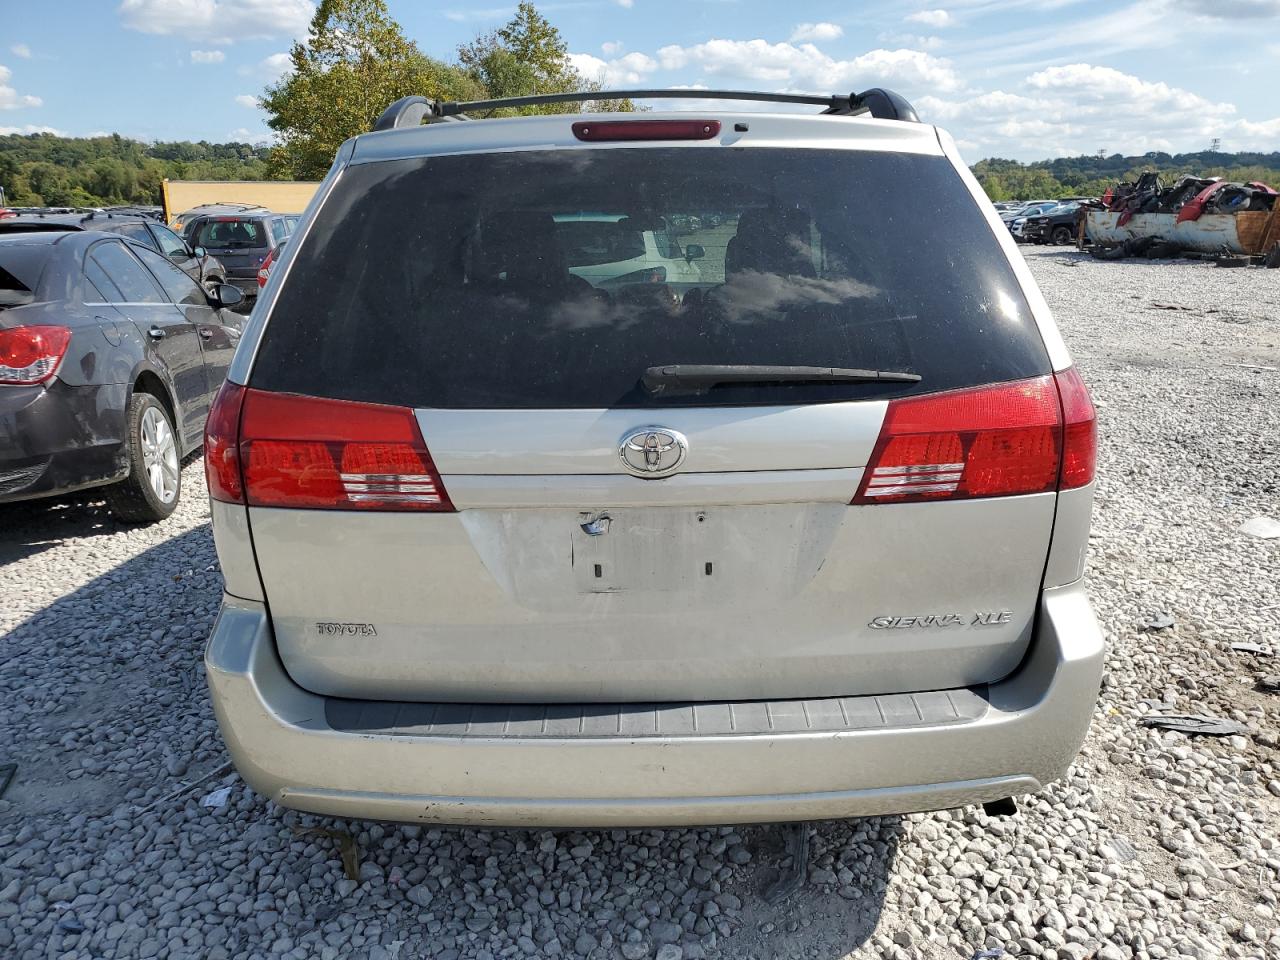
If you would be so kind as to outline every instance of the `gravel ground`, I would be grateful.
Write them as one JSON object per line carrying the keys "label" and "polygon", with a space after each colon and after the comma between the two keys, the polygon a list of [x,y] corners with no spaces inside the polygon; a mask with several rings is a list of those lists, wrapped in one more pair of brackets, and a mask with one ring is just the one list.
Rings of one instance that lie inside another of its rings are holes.
{"label": "gravel ground", "polygon": [[[558,833],[379,826],[300,816],[265,803],[229,772],[206,696],[200,655],[221,591],[198,461],[185,469],[183,506],[169,522],[154,528],[121,528],[92,498],[0,508],[0,762],[17,762],[15,780],[0,804],[0,957],[106,957],[487,958],[521,956],[658,957],[970,958],[984,946],[1047,959],[1279,957],[1280,693],[1266,692],[1263,676],[1280,673],[1277,657],[1230,649],[1241,641],[1280,650],[1280,542],[1238,532],[1254,516],[1280,517],[1280,271],[1222,270],[1195,263],[1096,263],[1071,251],[1048,249],[1027,254],[1098,401],[1103,441],[1090,577],[1091,591],[1112,648],[1093,731],[1070,777],[1022,804],[1019,817],[994,821],[973,810],[814,825],[807,887],[778,908],[760,898],[784,856],[777,827]],[[1245,725],[1242,736],[1197,738],[1138,726],[1152,711],[1216,715]],[[361,857],[358,882],[345,878],[339,854],[344,835],[354,838]],[[225,806],[201,806],[202,797],[228,786]]]}

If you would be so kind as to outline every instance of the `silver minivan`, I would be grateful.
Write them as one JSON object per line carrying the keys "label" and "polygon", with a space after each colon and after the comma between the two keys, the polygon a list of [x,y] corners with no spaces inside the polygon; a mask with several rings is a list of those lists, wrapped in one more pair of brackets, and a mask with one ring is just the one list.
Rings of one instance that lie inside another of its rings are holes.
{"label": "silver minivan", "polygon": [[[1023,260],[946,133],[919,122],[901,97],[873,90],[860,97],[739,96],[827,104],[824,115],[719,111],[552,115],[453,122],[468,106],[409,98],[390,107],[375,131],[347,141],[263,293],[207,425],[206,467],[226,596],[205,656],[214,709],[237,769],[254,788],[285,806],[326,814],[415,822],[574,826],[717,823],[859,816],[1002,802],[1063,776],[1086,734],[1100,679],[1104,642],[1081,582],[1093,494],[1095,430],[1092,403]],[[631,283],[595,283],[571,271],[557,226],[593,210],[646,222],[690,222],[702,281],[677,290],[642,268]]]}

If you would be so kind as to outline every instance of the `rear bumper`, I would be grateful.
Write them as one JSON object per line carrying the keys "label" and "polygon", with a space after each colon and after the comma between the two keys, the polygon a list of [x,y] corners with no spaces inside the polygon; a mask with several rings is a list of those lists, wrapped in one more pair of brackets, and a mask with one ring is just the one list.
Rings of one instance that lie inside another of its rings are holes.
{"label": "rear bumper", "polygon": [[226,596],[206,652],[206,667],[215,713],[236,766],[247,783],[284,806],[331,815],[413,822],[537,826],[669,825],[841,818],[947,808],[1036,791],[1064,774],[1083,741],[1095,703],[1103,660],[1103,637],[1079,582],[1044,592],[1037,629],[1026,660],[1010,678],[969,694],[985,701],[975,715],[942,722],[879,723],[864,729],[794,729],[731,735],[668,731],[606,736],[581,732],[529,735],[495,732],[487,725],[464,723],[445,734],[371,725],[338,729],[329,723],[334,703],[297,687],[282,669],[262,604]]}
{"label": "rear bumper", "polygon": [[68,386],[55,379],[47,386],[0,386],[0,503],[55,495],[122,479],[129,469],[124,440],[124,411],[128,389],[126,384]]}

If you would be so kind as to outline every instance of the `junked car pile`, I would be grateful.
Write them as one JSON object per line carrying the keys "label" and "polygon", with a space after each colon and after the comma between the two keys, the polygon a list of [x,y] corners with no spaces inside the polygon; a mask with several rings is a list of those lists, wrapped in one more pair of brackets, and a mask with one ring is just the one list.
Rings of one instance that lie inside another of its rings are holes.
{"label": "junked car pile", "polygon": [[1086,236],[1095,246],[1094,255],[1102,259],[1120,259],[1131,256],[1145,256],[1151,259],[1178,256],[1188,253],[1228,257],[1232,265],[1254,262],[1280,267],[1280,209],[1275,188],[1256,181],[1246,183],[1186,176],[1165,187],[1157,173],[1146,172],[1135,181],[1118,184],[1104,195],[1100,208],[1090,211],[1086,219]]}

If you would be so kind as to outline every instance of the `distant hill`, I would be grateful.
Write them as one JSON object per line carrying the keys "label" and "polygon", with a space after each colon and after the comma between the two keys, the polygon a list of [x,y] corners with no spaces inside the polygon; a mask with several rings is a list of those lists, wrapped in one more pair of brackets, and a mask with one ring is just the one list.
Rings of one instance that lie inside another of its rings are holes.
{"label": "distant hill", "polygon": [[1184,175],[1224,178],[1239,181],[1260,180],[1280,189],[1280,153],[1200,151],[1195,153],[1175,154],[1152,152],[1139,156],[1110,155],[1068,157],[1029,163],[997,158],[985,159],[973,165],[973,171],[992,200],[1052,198],[1077,195],[1098,196],[1117,181],[1134,179],[1144,171],[1155,170],[1168,182]]}
{"label": "distant hill", "polygon": [[4,187],[6,204],[18,206],[93,206],[128,203],[160,204],[160,184],[163,179],[248,180],[267,179],[267,149],[246,143],[172,142],[145,143],[116,135],[90,138],[65,138],[45,133],[25,135],[17,134],[0,136],[0,186]]}
{"label": "distant hill", "polygon": [[[267,161],[270,148],[243,143],[179,142],[146,143],[115,135],[91,138],[65,138],[50,134],[0,135],[0,182],[8,204],[23,206],[45,205],[92,206],[127,203],[159,204],[162,179],[237,180],[268,180]],[[971,168],[992,200],[1052,198],[1075,195],[1099,195],[1118,180],[1131,180],[1145,170],[1158,170],[1168,181],[1182,175],[1220,176],[1239,181],[1259,180],[1280,187],[1280,153],[1229,153],[1206,151],[1174,155],[1154,152],[1139,156],[1078,156],[1029,163],[997,158],[981,160]]]}

